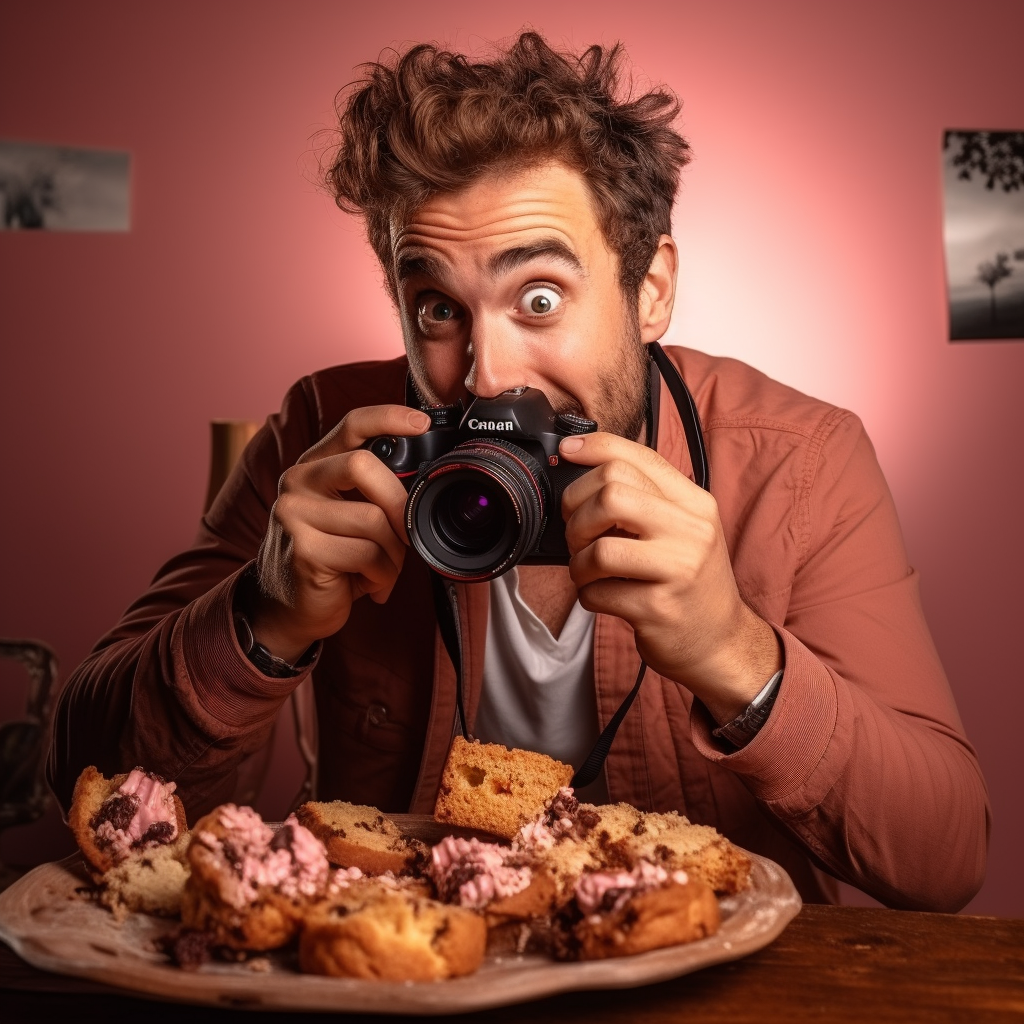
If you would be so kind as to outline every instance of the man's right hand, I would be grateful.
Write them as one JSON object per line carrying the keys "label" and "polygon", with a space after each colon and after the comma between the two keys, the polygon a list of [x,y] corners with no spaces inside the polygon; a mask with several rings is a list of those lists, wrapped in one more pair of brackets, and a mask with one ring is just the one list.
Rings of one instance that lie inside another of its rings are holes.
{"label": "man's right hand", "polygon": [[[403,522],[406,491],[396,476],[374,455],[359,446],[376,435],[407,436],[423,434],[431,424],[427,414],[398,405],[363,407],[349,412],[331,432],[308,451],[280,478],[278,499],[271,510],[268,530],[258,556],[259,585],[247,611],[254,637],[278,657],[294,663],[313,642],[331,635],[346,623],[354,601],[367,593],[377,604],[386,602],[401,570],[408,542]],[[353,500],[343,495],[355,491],[365,500]]]}

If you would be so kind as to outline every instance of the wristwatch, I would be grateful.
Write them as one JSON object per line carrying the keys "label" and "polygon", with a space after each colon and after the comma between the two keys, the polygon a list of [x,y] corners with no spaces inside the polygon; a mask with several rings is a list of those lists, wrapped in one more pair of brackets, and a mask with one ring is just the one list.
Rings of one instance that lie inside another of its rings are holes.
{"label": "wristwatch", "polygon": [[240,647],[247,658],[262,674],[274,678],[291,678],[300,675],[316,658],[319,653],[321,642],[317,641],[307,649],[294,665],[274,655],[263,645],[256,641],[247,617],[244,613],[236,609],[234,615],[236,633]]}
{"label": "wristwatch", "polygon": [[778,693],[783,676],[783,670],[779,669],[771,678],[740,715],[729,722],[712,730],[712,736],[724,739],[739,749],[752,740],[769,716]]}

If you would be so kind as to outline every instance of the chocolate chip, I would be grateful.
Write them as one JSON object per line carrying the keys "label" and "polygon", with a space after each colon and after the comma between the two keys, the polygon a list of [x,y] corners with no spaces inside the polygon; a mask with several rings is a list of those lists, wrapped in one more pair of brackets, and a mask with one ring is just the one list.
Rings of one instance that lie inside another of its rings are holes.
{"label": "chocolate chip", "polygon": [[439,889],[440,898],[447,903],[457,900],[460,889],[462,885],[476,877],[482,871],[477,866],[463,864],[453,869],[444,880]]}
{"label": "chocolate chip", "polygon": [[[629,850],[624,841],[620,840],[614,842],[606,841],[599,844],[602,850],[604,864],[606,868],[612,870],[622,868],[631,869],[633,865],[633,859]],[[602,834],[602,840],[606,838],[606,834]]]}
{"label": "chocolate chip", "polygon": [[579,802],[575,796],[559,791],[551,801],[548,808],[547,816],[549,823],[565,818],[574,819],[579,808]]}
{"label": "chocolate chip", "polygon": [[277,831],[271,840],[269,845],[269,849],[274,852],[281,850],[292,851],[294,840],[292,825],[285,825]]}
{"label": "chocolate chip", "polygon": [[222,851],[226,860],[235,871],[240,873],[242,862],[242,858],[233,843],[227,838],[222,841]]}
{"label": "chocolate chip", "polygon": [[621,896],[629,890],[622,888],[609,888],[604,894],[598,909],[607,912],[611,912],[614,908],[616,903]]}
{"label": "chocolate chip", "polygon": [[175,827],[171,822],[161,821],[152,823],[144,834],[132,846],[136,848],[142,847],[149,843],[167,844],[174,838]]}
{"label": "chocolate chip", "polygon": [[596,812],[584,809],[579,812],[574,830],[580,839],[586,839],[589,834],[600,822],[600,815]]}
{"label": "chocolate chip", "polygon": [[104,802],[97,813],[90,822],[90,827],[95,830],[105,821],[109,821],[115,830],[127,831],[138,810],[141,802],[136,794],[126,794],[116,793]]}
{"label": "chocolate chip", "polygon": [[552,954],[555,959],[563,961],[574,961],[580,958],[582,945],[575,932],[575,928],[583,918],[582,911],[573,903],[557,913],[552,921],[552,926],[550,936]]}

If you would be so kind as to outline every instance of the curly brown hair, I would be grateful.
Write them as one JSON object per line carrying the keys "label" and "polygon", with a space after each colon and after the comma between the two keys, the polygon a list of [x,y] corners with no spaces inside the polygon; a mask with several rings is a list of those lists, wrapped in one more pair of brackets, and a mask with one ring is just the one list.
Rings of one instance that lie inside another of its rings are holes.
{"label": "curly brown hair", "polygon": [[390,223],[395,216],[404,219],[434,194],[462,190],[489,169],[526,166],[554,158],[579,171],[587,182],[608,244],[619,256],[619,279],[626,294],[636,295],[657,249],[659,235],[671,231],[671,211],[681,169],[690,159],[690,145],[672,126],[681,106],[673,93],[658,87],[633,98],[630,83],[622,84],[623,46],[592,46],[580,55],[553,50],[536,32],[523,32],[508,49],[481,63],[426,43],[367,66],[364,78],[341,91],[337,101],[339,142],[323,177],[341,209],[365,216],[369,240],[395,292]]}

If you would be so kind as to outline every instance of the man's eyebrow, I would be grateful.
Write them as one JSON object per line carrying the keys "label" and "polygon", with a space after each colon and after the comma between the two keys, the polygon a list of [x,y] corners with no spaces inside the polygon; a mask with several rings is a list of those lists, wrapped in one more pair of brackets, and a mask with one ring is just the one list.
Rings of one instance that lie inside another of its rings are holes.
{"label": "man's eyebrow", "polygon": [[578,256],[566,243],[558,239],[540,239],[534,243],[510,248],[496,254],[489,260],[489,269],[492,276],[499,277],[537,258],[552,259],[565,265],[570,269],[584,276],[586,272]]}
{"label": "man's eyebrow", "polygon": [[448,277],[446,264],[442,260],[428,252],[420,250],[411,249],[399,253],[396,258],[395,271],[397,281],[402,282],[414,276],[420,275],[429,277],[443,283]]}

